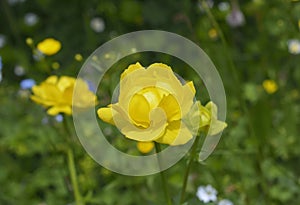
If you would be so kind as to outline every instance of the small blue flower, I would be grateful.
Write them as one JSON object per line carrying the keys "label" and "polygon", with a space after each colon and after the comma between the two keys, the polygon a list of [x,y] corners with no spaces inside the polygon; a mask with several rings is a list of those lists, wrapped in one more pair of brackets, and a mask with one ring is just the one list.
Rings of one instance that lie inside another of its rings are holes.
{"label": "small blue flower", "polygon": [[0,73],[2,70],[2,65],[3,67],[2,62],[2,57],[0,55]]}
{"label": "small blue flower", "polygon": [[55,120],[58,122],[62,122],[63,120],[63,115],[59,114],[55,116]]}
{"label": "small blue flower", "polygon": [[94,93],[96,93],[96,88],[93,82],[88,80],[86,82],[88,85],[90,91]]}
{"label": "small blue flower", "polygon": [[21,81],[20,84],[21,89],[30,89],[36,84],[34,80],[32,79],[25,79]]}

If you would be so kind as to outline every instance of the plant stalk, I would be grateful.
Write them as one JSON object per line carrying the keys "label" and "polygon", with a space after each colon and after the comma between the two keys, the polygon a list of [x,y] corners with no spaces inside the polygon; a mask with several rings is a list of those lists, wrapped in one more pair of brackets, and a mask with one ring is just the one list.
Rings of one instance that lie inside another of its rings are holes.
{"label": "plant stalk", "polygon": [[[161,180],[164,193],[167,203],[167,205],[172,205],[172,202],[170,197],[168,188],[167,187],[167,183],[166,178],[164,172],[165,171],[160,171]],[[155,142],[155,147],[157,155],[161,150],[161,148],[159,144]],[[158,156],[158,161],[160,169],[161,167],[161,162]]]}
{"label": "plant stalk", "polygon": [[65,114],[63,117],[63,124],[65,129],[68,136],[67,137],[68,139],[67,159],[68,168],[70,176],[75,200],[75,204],[78,205],[85,205],[84,201],[79,189],[77,176],[75,164],[74,159],[74,155],[73,151],[71,147],[71,140],[69,139],[72,135],[72,133],[68,125],[67,118],[66,120],[67,116]]}
{"label": "plant stalk", "polygon": [[73,189],[76,205],[84,205],[84,203],[81,195],[79,190],[77,176],[75,166],[74,160],[74,156],[73,152],[71,148],[68,148],[67,154],[68,158],[68,166],[71,179],[71,181]]}
{"label": "plant stalk", "polygon": [[189,175],[189,173],[191,169],[193,162],[195,158],[198,144],[199,144],[200,136],[197,136],[192,146],[192,148],[188,163],[185,173],[184,177],[183,182],[181,193],[180,200],[180,204],[184,203],[186,189]]}

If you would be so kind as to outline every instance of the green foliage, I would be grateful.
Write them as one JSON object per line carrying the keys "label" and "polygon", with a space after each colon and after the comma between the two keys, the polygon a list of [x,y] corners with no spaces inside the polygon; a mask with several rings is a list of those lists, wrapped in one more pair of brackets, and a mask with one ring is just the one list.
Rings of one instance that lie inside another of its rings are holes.
{"label": "green foliage", "polygon": [[[299,135],[300,117],[300,57],[289,52],[287,43],[289,39],[300,39],[300,1],[269,0],[240,1],[240,7],[245,16],[245,25],[233,29],[225,20],[230,10],[221,11],[218,6],[221,1],[215,1],[211,11],[224,34],[228,45],[224,48],[219,34],[214,38],[208,34],[211,29],[216,29],[207,14],[200,8],[197,1],[187,0],[176,2],[169,0],[164,1],[114,0],[69,1],[65,0],[28,0],[23,2],[0,0],[0,33],[6,37],[6,44],[0,49],[3,65],[3,79],[0,83],[0,204],[14,205],[50,204],[74,204],[73,190],[68,171],[66,153],[68,138],[64,132],[62,124],[51,117],[47,117],[43,109],[29,100],[30,91],[21,90],[18,85],[22,79],[33,78],[39,83],[51,74],[76,76],[83,62],[74,61],[74,54],[81,53],[85,60],[97,47],[116,36],[129,32],[145,29],[159,29],[177,33],[190,39],[199,45],[210,57],[221,75],[227,95],[227,126],[214,153],[203,164],[197,163],[193,166],[188,183],[186,205],[202,204],[196,196],[197,186],[210,184],[217,189],[219,199],[226,198],[240,205],[260,204],[265,205],[298,204],[300,200],[300,157],[300,140]],[[164,204],[164,196],[159,176],[132,177],[115,174],[103,168],[87,155],[82,146],[75,139],[74,146],[76,167],[80,189],[87,204],[109,205]],[[120,74],[129,64],[139,61],[145,66],[158,61],[168,64],[185,79],[194,81],[197,91],[197,97],[204,103],[208,101],[209,97],[201,79],[196,78],[194,72],[182,61],[164,54],[149,53],[135,54],[119,61],[104,77],[100,85],[107,93],[97,92],[101,106],[108,104]],[[43,58],[37,61],[32,50],[24,41],[28,37],[32,38],[35,46],[42,40],[48,37],[53,37],[62,42],[62,50],[55,55]],[[171,195],[175,203],[179,201],[180,191],[187,160],[186,157],[166,172]],[[139,155],[134,142],[124,139],[116,129],[99,121],[100,126],[108,131],[107,138],[119,149],[130,154]],[[265,79],[272,79],[278,84],[279,90],[273,94],[268,94],[261,85]],[[103,19],[105,26],[104,30],[98,33],[91,28],[90,23],[95,16]],[[38,22],[32,26],[24,24],[24,15],[29,12],[35,13],[38,17]],[[25,75],[15,75],[15,66],[23,66]],[[60,69],[53,69],[52,64],[56,62],[60,64]],[[227,55],[234,61],[233,69]],[[240,81],[235,81],[235,74]]]}

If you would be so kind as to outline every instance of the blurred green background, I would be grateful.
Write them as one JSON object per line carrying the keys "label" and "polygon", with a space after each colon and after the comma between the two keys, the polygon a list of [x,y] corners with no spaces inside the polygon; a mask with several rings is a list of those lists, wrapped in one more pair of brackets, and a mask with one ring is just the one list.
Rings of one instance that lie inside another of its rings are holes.
{"label": "blurred green background", "polygon": [[[61,121],[52,117],[48,117],[43,109],[29,100],[30,90],[20,88],[20,81],[30,78],[39,83],[51,74],[76,76],[86,58],[98,47],[109,40],[120,35],[137,30],[152,29],[163,30],[179,34],[195,42],[209,55],[218,70],[223,81],[227,97],[227,127],[223,133],[221,140],[213,154],[202,164],[196,163],[191,172],[187,191],[190,204],[202,204],[196,197],[197,186],[210,184],[217,189],[219,199],[226,198],[239,205],[261,205],[300,204],[300,97],[299,93],[300,71],[300,0],[285,0],[205,1],[183,0],[179,1],[113,0],[0,0],[0,54],[2,61],[0,92],[0,205],[46,205],[75,204],[64,152],[65,140]],[[112,205],[164,204],[159,176],[129,177],[110,172],[94,162],[77,141],[75,156],[80,189],[84,196],[87,204]],[[114,87],[110,82],[118,81],[120,72],[129,64],[139,60],[146,66],[154,62],[161,61],[168,64],[186,80],[195,80],[198,96],[205,103],[208,99],[204,86],[183,63],[167,56],[150,54],[146,56],[139,55],[120,63],[118,72],[109,72],[103,80],[103,88],[109,93],[98,93],[100,105],[108,104]],[[185,158],[166,172],[172,197],[178,198],[186,165]],[[56,55],[43,57],[37,55],[33,47],[49,36],[61,41],[62,49]],[[129,152],[138,153],[134,145],[124,143],[124,138],[108,125],[102,124],[116,146]],[[277,89],[273,92],[262,84],[269,79]],[[33,40],[32,48],[25,43],[28,37]],[[209,5],[209,14],[204,5]]]}

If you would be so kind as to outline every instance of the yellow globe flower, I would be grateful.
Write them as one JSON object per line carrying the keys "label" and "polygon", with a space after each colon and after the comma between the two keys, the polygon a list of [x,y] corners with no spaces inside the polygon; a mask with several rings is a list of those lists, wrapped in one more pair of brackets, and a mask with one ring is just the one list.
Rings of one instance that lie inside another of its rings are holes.
{"label": "yellow globe flower", "polygon": [[278,86],[276,82],[273,80],[264,80],[262,85],[263,85],[264,90],[269,94],[273,94],[274,93],[278,90]]}
{"label": "yellow globe flower", "polygon": [[[56,76],[49,76],[45,81],[38,85],[33,86],[32,89],[33,95],[31,95],[31,99],[35,102],[42,105],[47,108],[48,108],[47,113],[54,116],[60,113],[64,113],[69,115],[72,114],[72,105],[78,108],[85,108],[90,107],[95,105],[97,101],[97,97],[89,90],[88,85],[85,81],[71,77],[66,76],[62,76],[59,78]],[[77,84],[79,91],[82,95],[79,96],[75,102],[72,102],[73,98],[73,93],[75,82]]]}
{"label": "yellow globe flower", "polygon": [[152,151],[154,147],[154,143],[152,142],[139,142],[138,141],[137,146],[138,149],[141,153],[146,154]]}
{"label": "yellow globe flower", "polygon": [[44,40],[39,43],[38,42],[37,48],[40,52],[46,55],[53,55],[57,53],[61,48],[61,44],[60,41],[58,41],[52,38],[48,38]]}
{"label": "yellow globe flower", "polygon": [[178,145],[187,143],[192,137],[192,133],[182,120],[184,116],[188,114],[192,106],[195,95],[195,89],[192,81],[183,85],[174,74],[170,67],[161,63],[155,63],[151,65],[146,69],[138,63],[128,66],[121,76],[120,87],[118,102],[107,107],[98,109],[98,116],[104,121],[116,125],[119,129],[127,138],[141,142],[149,142],[154,141],[160,143],[172,145]]}

